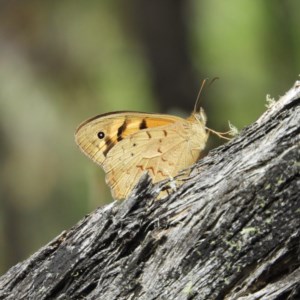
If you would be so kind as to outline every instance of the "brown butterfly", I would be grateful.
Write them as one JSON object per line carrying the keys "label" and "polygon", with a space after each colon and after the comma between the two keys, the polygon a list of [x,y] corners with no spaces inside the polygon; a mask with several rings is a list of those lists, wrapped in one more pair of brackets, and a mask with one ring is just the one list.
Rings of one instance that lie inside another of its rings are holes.
{"label": "brown butterfly", "polygon": [[127,198],[132,190],[138,182],[142,174],[146,171],[151,176],[153,183],[176,176],[179,172],[195,163],[199,158],[201,152],[205,147],[208,137],[208,131],[206,127],[206,117],[204,112],[201,108],[199,112],[194,111],[190,117],[186,119],[170,115],[125,111],[108,113],[96,116],[82,123],[78,128],[75,134],[76,141],[82,152],[103,168],[106,174],[106,182],[110,187],[114,198],[119,200]]}

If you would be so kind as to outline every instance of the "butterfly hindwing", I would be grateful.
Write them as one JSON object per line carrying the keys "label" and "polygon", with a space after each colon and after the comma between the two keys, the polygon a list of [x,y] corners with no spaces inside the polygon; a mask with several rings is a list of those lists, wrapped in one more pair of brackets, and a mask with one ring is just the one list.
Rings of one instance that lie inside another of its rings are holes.
{"label": "butterfly hindwing", "polygon": [[136,184],[143,173],[148,172],[154,183],[165,179],[174,177],[179,171],[196,161],[199,155],[200,149],[192,150],[189,134],[191,131],[187,123],[183,126],[183,121],[174,124],[155,128],[151,128],[151,130],[144,129],[133,134],[119,143],[109,152],[107,157],[103,164],[103,167],[106,173],[106,180],[109,186],[112,186],[113,193],[116,198],[122,198],[126,197]]}

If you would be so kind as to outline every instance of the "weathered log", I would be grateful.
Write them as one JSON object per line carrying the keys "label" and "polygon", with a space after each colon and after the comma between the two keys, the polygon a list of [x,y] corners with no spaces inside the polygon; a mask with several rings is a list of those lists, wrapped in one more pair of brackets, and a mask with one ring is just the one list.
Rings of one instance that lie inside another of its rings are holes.
{"label": "weathered log", "polygon": [[[64,232],[25,261],[16,265],[0,278],[0,299],[182,299],[300,299],[300,202],[299,198],[300,176],[300,82],[296,82],[293,88],[274,104],[253,124],[245,129],[230,142],[212,151],[195,165],[188,179],[174,190],[175,180],[152,185],[148,177],[144,176],[130,198],[123,202],[116,202],[96,210],[82,220],[70,230]],[[155,202],[160,190],[171,186],[168,196]]]}

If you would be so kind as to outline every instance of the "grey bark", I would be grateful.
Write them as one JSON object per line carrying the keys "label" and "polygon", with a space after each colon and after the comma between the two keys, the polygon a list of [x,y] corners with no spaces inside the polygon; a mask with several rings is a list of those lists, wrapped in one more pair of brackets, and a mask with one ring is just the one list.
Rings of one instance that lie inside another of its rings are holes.
{"label": "grey bark", "polygon": [[[300,213],[299,189],[300,185],[300,82],[296,82],[293,88],[274,104],[253,124],[228,143],[212,151],[194,166],[188,179],[180,186],[174,187],[175,180],[163,182],[153,186],[146,175],[128,200],[100,208],[88,215],[70,230],[64,232],[25,261],[16,265],[0,278],[0,299],[190,299],[300,299],[300,249],[299,245]],[[160,190],[169,188],[169,196],[155,202]]]}

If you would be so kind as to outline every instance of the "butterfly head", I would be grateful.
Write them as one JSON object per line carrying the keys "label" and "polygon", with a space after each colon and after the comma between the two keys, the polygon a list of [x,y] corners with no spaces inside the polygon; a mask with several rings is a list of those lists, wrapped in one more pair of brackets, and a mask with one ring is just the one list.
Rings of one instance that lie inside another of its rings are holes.
{"label": "butterfly head", "polygon": [[200,125],[204,127],[205,127],[207,120],[206,114],[205,113],[202,107],[201,109],[200,107],[199,111],[195,112],[193,112],[191,116],[187,119],[194,122],[195,122]]}
{"label": "butterfly head", "polygon": [[204,108],[200,108],[199,112],[194,113],[195,117],[198,121],[204,125],[205,125],[207,121],[207,117],[203,109]]}

